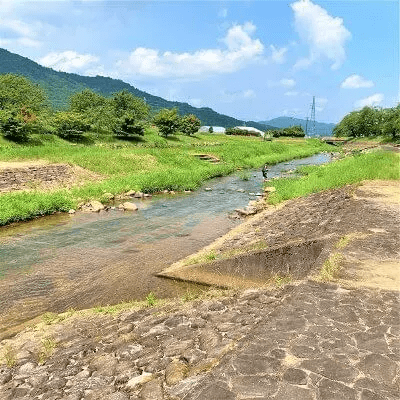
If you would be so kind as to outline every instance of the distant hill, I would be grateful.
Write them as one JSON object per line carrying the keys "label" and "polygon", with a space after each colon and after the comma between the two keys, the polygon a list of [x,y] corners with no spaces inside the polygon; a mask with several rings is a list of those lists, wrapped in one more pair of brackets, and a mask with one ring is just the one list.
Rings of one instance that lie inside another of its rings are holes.
{"label": "distant hill", "polygon": [[[277,128],[282,128],[289,127],[295,125],[301,125],[305,131],[306,127],[307,120],[290,117],[279,117],[266,121],[259,121],[260,125],[261,124],[271,125]],[[334,128],[335,124],[331,123],[316,122],[316,136],[331,136],[333,128]],[[310,128],[310,121],[309,126]]]}
{"label": "distant hill", "polygon": [[120,80],[99,76],[93,77],[83,76],[76,74],[56,71],[50,68],[46,68],[27,58],[0,48],[0,74],[10,73],[22,75],[37,83],[44,88],[48,95],[51,105],[56,109],[62,109],[68,107],[68,98],[75,92],[88,88],[105,96],[109,96],[113,93],[124,89],[130,92],[135,96],[145,98],[147,103],[154,109],[178,107],[180,114],[194,114],[200,119],[203,125],[230,127],[243,125],[252,126],[261,130],[274,129],[274,127],[252,121],[244,121],[225,115],[219,113],[207,107],[201,108],[197,108],[185,103],[168,101],[160,97],[149,94],[136,88],[131,85]]}

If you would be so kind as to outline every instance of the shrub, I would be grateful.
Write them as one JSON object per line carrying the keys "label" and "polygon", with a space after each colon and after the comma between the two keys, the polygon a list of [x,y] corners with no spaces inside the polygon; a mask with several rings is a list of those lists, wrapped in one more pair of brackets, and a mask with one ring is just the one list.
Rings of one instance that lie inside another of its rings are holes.
{"label": "shrub", "polygon": [[273,136],[276,137],[305,137],[305,133],[302,127],[300,126],[292,126],[290,127],[281,129],[273,131]]}
{"label": "shrub", "polygon": [[189,136],[194,134],[197,133],[201,125],[201,123],[199,119],[194,115],[193,114],[189,114],[182,117],[181,116],[180,123],[180,131],[185,134]]}
{"label": "shrub", "polygon": [[55,127],[56,133],[61,138],[72,141],[79,141],[83,139],[83,135],[90,130],[90,126],[84,118],[79,114],[74,113],[70,112],[58,112],[54,118],[53,123]]}
{"label": "shrub", "polygon": [[115,135],[121,137],[127,138],[138,135],[143,136],[145,131],[144,124],[141,122],[137,122],[133,115],[125,115],[119,120],[113,130]]}
{"label": "shrub", "polygon": [[23,142],[27,141],[29,137],[28,130],[26,129],[26,125],[20,116],[19,116],[14,111],[13,113],[9,112],[2,112],[0,116],[0,130],[5,138],[12,140],[16,142]]}
{"label": "shrub", "polygon": [[225,132],[228,135],[233,135],[250,136],[254,136],[258,137],[261,135],[257,132],[254,132],[239,128],[234,128],[230,127],[232,128],[227,128]]}
{"label": "shrub", "polygon": [[213,133],[214,131],[212,126],[210,126],[208,130],[209,133]]}

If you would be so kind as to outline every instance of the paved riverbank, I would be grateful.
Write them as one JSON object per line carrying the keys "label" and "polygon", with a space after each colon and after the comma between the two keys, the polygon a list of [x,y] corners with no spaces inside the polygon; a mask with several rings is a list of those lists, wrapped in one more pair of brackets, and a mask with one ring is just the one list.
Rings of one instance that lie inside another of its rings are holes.
{"label": "paved riverbank", "polygon": [[0,374],[0,399],[36,398],[41,399],[186,399],[335,399],[397,399],[399,394],[400,347],[399,292],[364,288],[344,289],[339,286],[308,281],[295,285],[289,285],[282,289],[250,291],[240,295],[196,302],[187,307],[170,310],[147,309],[140,311],[126,312],[116,319],[109,316],[78,319],[59,326],[43,337],[54,342],[56,352],[41,365],[37,365],[39,331],[32,332],[18,353],[20,358],[13,368],[2,367]]}
{"label": "paved riverbank", "polygon": [[[75,313],[61,322],[37,325],[0,344],[0,355],[7,364],[0,367],[0,399],[98,399],[115,400],[138,399],[152,400],[175,399],[195,400],[264,399],[363,400],[398,399],[400,394],[400,339],[398,257],[398,232],[399,188],[397,182],[367,183],[349,197],[343,192],[328,192],[320,196],[322,207],[327,201],[331,206],[324,215],[334,220],[339,218],[340,208],[335,208],[335,197],[341,201],[340,206],[356,210],[354,201],[369,207],[369,215],[360,216],[358,225],[353,227],[357,235],[349,236],[348,229],[340,230],[336,251],[341,254],[341,273],[332,284],[307,279],[278,287],[283,282],[276,282],[275,287],[235,292],[220,292],[218,296],[187,302],[176,301],[164,306],[125,311],[119,314]],[[318,194],[310,197],[311,204],[318,205]],[[310,215],[303,215],[303,221],[312,224]],[[364,221],[368,222],[368,234],[363,231]],[[258,220],[257,228],[262,232],[264,224]],[[291,226],[295,232],[301,224]],[[356,216],[348,214],[348,218],[353,221]],[[282,221],[282,229],[290,228]]]}

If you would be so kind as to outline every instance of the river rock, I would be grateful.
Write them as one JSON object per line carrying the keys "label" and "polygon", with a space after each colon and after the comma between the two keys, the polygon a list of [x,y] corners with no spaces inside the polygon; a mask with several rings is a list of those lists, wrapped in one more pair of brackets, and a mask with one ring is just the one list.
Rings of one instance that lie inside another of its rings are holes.
{"label": "river rock", "polygon": [[269,193],[277,191],[276,190],[276,188],[271,186],[268,186],[264,188],[264,192],[269,192]]}
{"label": "river rock", "polygon": [[138,210],[138,209],[137,205],[131,202],[126,202],[122,204],[123,209],[127,211],[134,211]]}
{"label": "river rock", "polygon": [[155,379],[143,385],[143,387],[140,393],[140,398],[143,400],[163,400],[162,384],[160,380],[159,379]]}
{"label": "river rock", "polygon": [[75,214],[76,211],[73,209],[71,209],[67,212],[70,214]]}
{"label": "river rock", "polygon": [[135,192],[137,191],[131,190],[125,193],[127,194],[124,195],[131,197],[132,197],[137,193]]}
{"label": "river rock", "polygon": [[257,208],[250,206],[251,207],[247,207],[244,209],[236,209],[235,211],[239,214],[245,216],[253,215],[257,213]]}
{"label": "river rock", "polygon": [[100,202],[95,200],[92,200],[92,201],[82,206],[82,211],[89,212],[99,212],[104,209],[104,205]]}
{"label": "river rock", "polygon": [[126,388],[131,390],[135,390],[137,386],[145,383],[148,382],[153,379],[153,374],[147,372],[143,372],[142,375],[137,376],[132,378],[127,382],[126,387]]}
{"label": "river rock", "polygon": [[136,198],[144,198],[144,194],[141,192],[136,192],[133,197]]}
{"label": "river rock", "polygon": [[246,191],[243,189],[237,189],[237,192],[243,193]]}
{"label": "river rock", "polygon": [[102,354],[98,356],[95,356],[91,361],[89,366],[91,370],[96,370],[99,374],[107,376],[111,376],[115,374],[116,366],[117,368],[118,361],[116,357],[110,354]]}
{"label": "river rock", "polygon": [[203,189],[206,191],[212,191],[212,188],[206,187],[208,188]]}

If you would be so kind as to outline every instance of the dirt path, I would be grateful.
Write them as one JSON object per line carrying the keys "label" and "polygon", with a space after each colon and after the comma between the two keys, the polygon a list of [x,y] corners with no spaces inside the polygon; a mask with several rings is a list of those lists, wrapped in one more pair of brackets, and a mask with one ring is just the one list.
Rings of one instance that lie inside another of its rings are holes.
{"label": "dirt path", "polygon": [[[315,266],[308,279],[288,283],[278,282],[267,288],[225,293],[210,292],[207,298],[183,303],[176,301],[166,306],[125,311],[119,314],[96,314],[92,312],[65,314],[63,322],[36,325],[11,339],[0,342],[0,355],[9,365],[0,367],[0,399],[85,399],[120,400],[134,399],[161,400],[245,399],[364,400],[398,399],[400,394],[400,322],[398,266],[400,193],[398,182],[371,182],[359,187],[349,187],[313,195],[307,198],[291,201],[274,212],[267,211],[250,220],[238,231],[232,233],[214,245],[214,251],[225,252],[244,248],[262,237],[270,246],[328,235],[330,248],[324,274]],[[335,283],[320,281],[330,279]]]}

